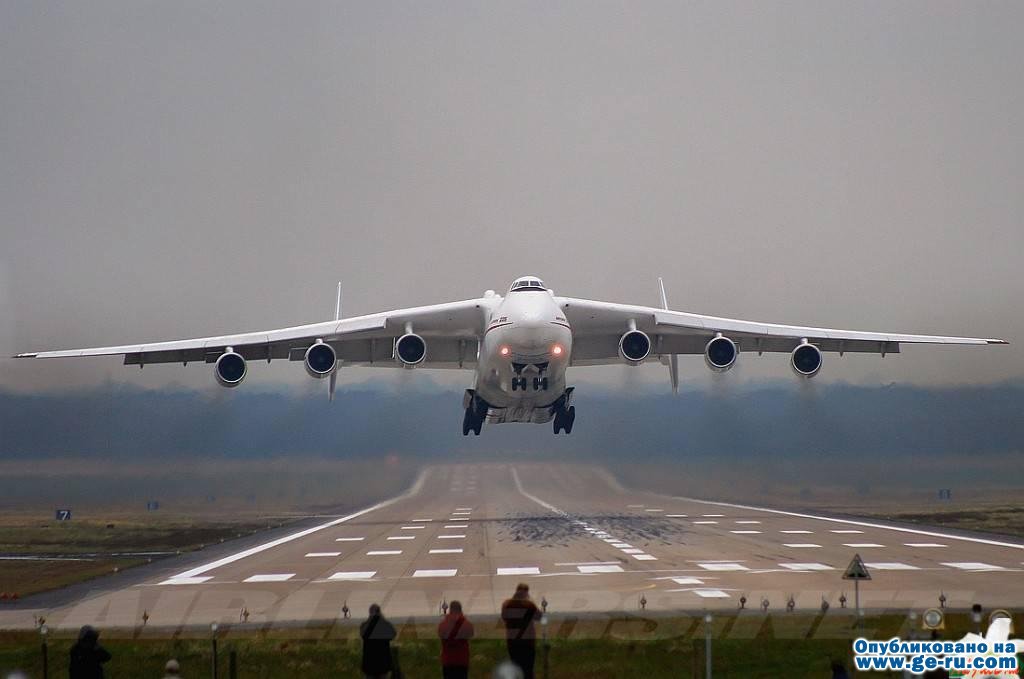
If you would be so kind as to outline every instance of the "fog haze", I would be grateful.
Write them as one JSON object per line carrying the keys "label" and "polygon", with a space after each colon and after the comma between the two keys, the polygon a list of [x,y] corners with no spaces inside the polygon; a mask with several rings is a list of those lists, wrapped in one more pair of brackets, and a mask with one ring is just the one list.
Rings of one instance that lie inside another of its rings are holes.
{"label": "fog haze", "polygon": [[[324,320],[333,310],[334,283],[344,281],[346,315],[478,295],[523,273],[537,273],[561,294],[653,304],[663,275],[674,308],[750,319],[875,330],[1005,337],[1015,345],[989,348],[910,348],[902,356],[827,358],[820,380],[938,384],[987,383],[1024,377],[1021,256],[1024,241],[1023,4],[930,2],[892,3],[270,3],[2,3],[0,11],[0,353],[202,336]],[[58,362],[0,361],[0,386],[17,390],[97,385],[106,379],[214,390],[211,372],[201,366],[123,369],[116,358]],[[733,382],[786,375],[785,359],[742,357]],[[308,383],[300,365],[254,366],[247,383]],[[668,381],[656,365],[626,376],[626,368],[582,371],[598,382]],[[685,383],[711,384],[696,360],[683,366]],[[351,371],[343,379],[366,380],[367,371]],[[438,379],[469,385],[466,374]]]}

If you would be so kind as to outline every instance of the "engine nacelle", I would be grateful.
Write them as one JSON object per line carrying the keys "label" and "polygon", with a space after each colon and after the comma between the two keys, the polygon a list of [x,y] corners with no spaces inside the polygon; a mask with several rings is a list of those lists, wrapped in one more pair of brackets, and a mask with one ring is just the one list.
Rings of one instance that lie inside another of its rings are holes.
{"label": "engine nacelle", "polygon": [[791,367],[797,374],[803,377],[808,378],[812,377],[818,373],[821,367],[823,361],[823,357],[819,348],[813,344],[803,343],[796,347],[791,354]]}
{"label": "engine nacelle", "polygon": [[218,383],[222,386],[230,388],[238,386],[244,379],[247,373],[247,363],[243,357],[229,348],[228,350],[219,357],[215,363],[215,376]]}
{"label": "engine nacelle", "polygon": [[643,362],[649,354],[651,349],[651,341],[647,334],[639,330],[629,330],[621,336],[619,343],[619,352],[623,359],[630,363],[635,365]]}
{"label": "engine nacelle", "polygon": [[313,378],[321,379],[329,376],[335,371],[337,364],[337,356],[335,350],[331,345],[321,342],[317,342],[309,347],[305,353],[304,360],[304,365],[307,372]]}
{"label": "engine nacelle", "polygon": [[738,349],[735,343],[730,339],[721,335],[718,335],[710,340],[705,347],[704,355],[707,366],[713,371],[718,372],[725,372],[735,365],[738,355]]}
{"label": "engine nacelle", "polygon": [[423,362],[426,355],[426,341],[420,336],[413,333],[408,333],[396,339],[395,348],[395,358],[406,367],[413,367]]}

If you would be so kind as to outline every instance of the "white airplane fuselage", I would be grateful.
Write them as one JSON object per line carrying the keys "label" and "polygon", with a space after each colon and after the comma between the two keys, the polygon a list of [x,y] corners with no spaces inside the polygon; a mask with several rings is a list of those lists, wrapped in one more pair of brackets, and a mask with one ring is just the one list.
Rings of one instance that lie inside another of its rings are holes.
{"label": "white airplane fuselage", "polygon": [[475,393],[492,409],[505,409],[499,413],[493,410],[488,419],[494,422],[548,422],[551,418],[553,405],[566,395],[566,369],[569,364],[572,350],[572,330],[562,310],[547,290],[512,290],[493,309],[481,344],[475,379]]}

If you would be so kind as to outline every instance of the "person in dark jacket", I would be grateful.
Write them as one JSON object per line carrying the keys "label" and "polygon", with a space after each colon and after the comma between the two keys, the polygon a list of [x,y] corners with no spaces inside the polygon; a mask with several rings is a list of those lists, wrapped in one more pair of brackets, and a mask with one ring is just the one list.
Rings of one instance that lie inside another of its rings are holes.
{"label": "person in dark jacket", "polygon": [[369,608],[369,617],[360,625],[360,634],[363,643],[361,669],[366,679],[385,679],[390,676],[393,668],[390,643],[396,636],[396,631],[393,625],[384,617],[378,604],[372,604]]}
{"label": "person in dark jacket", "polygon": [[475,635],[473,624],[463,615],[461,602],[454,599],[450,604],[449,611],[439,624],[437,630],[441,643],[441,659],[443,679],[468,679],[470,653],[469,642]]}
{"label": "person in dark jacket", "polygon": [[511,661],[521,668],[525,679],[534,679],[535,647],[536,633],[535,620],[540,617],[538,607],[530,600],[528,584],[519,584],[512,598],[505,601],[502,606],[501,614],[506,630],[507,647]]}
{"label": "person in dark jacket", "polygon": [[80,630],[77,642],[73,645],[70,651],[69,674],[69,679],[104,679],[103,664],[111,660],[111,655],[98,644],[99,633],[91,626],[85,625]]}

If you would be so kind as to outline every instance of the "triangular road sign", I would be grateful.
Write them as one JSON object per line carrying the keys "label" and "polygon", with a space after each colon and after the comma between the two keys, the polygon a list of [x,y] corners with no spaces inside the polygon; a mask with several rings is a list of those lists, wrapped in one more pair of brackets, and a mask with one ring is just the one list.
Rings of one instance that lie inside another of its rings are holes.
{"label": "triangular road sign", "polygon": [[848,580],[871,580],[871,577],[864,563],[859,554],[855,554],[853,558],[844,573],[841,579]]}

